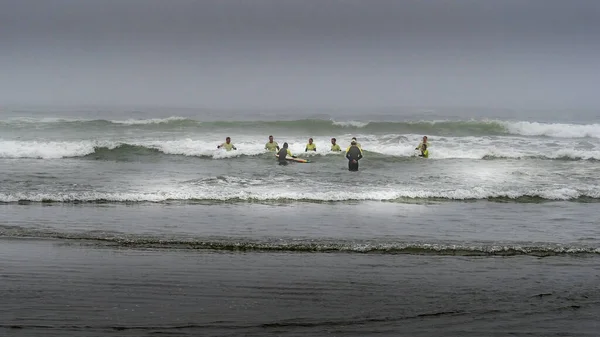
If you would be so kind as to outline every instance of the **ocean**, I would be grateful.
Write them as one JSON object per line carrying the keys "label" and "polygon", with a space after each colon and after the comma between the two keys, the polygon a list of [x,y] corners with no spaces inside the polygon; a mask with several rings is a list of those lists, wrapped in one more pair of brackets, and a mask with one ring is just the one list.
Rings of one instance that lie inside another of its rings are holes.
{"label": "ocean", "polygon": [[[162,334],[177,336],[320,336],[324,335],[445,336],[597,336],[600,329],[600,116],[597,111],[524,111],[466,108],[323,109],[231,110],[152,108],[4,108],[0,111],[0,333],[15,336],[143,336]],[[349,172],[344,154],[328,151],[333,136],[344,149],[355,136],[365,152],[358,172]],[[264,148],[270,134],[280,144],[289,143],[292,153],[311,162],[280,166]],[[425,134],[429,139],[429,159],[415,156],[415,148]],[[238,150],[226,151],[216,148],[229,136]],[[303,152],[310,136],[318,146],[315,153]]]}

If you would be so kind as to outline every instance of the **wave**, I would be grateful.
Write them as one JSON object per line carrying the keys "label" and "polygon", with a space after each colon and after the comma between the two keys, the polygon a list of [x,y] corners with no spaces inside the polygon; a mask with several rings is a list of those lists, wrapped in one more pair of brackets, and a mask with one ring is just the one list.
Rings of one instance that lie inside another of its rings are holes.
{"label": "wave", "polygon": [[[110,141],[0,141],[0,158],[22,158],[45,159],[80,158],[115,161],[130,161],[166,155],[173,155],[217,159],[225,159],[263,155],[268,156],[262,142],[247,141],[236,144],[238,151],[216,150],[218,141],[209,142],[190,139],[179,140],[133,140],[124,142]],[[452,159],[495,160],[510,159],[533,160],[590,161],[600,160],[600,150],[584,150],[545,148],[541,146],[530,146],[534,149],[519,149],[517,145],[503,143],[504,148],[499,148],[492,143],[486,145],[477,140],[473,140],[473,146],[457,147],[451,139],[445,142],[437,142],[430,152],[430,159]],[[367,140],[363,145],[368,160],[385,160],[389,161],[408,160],[415,156],[414,143],[406,140],[400,141],[396,138],[391,142],[385,138]],[[319,139],[316,143],[320,151],[315,153],[305,153],[303,141],[289,141],[291,151],[302,157],[328,157],[340,159],[341,153],[329,151],[326,143]]]}
{"label": "wave", "polygon": [[133,125],[137,125],[160,124],[180,124],[178,125],[193,124],[200,123],[200,122],[182,117],[173,116],[166,118],[159,119],[161,118],[153,119],[144,119],[112,120],[108,121],[114,124]]}
{"label": "wave", "polygon": [[[35,192],[25,193],[20,192],[10,193],[0,193],[0,203],[89,203],[93,204],[112,203],[213,203],[249,202],[268,203],[302,202],[317,203],[368,201],[376,201],[406,203],[425,201],[472,201],[483,200],[505,202],[535,202],[558,201],[600,202],[600,188],[596,186],[585,189],[567,188],[495,191],[481,188],[445,190],[395,189],[390,188],[366,191],[315,191],[299,189],[291,190],[284,187],[277,188],[271,183],[265,183],[261,185],[260,181],[248,184],[243,181],[227,181],[216,190],[210,181],[193,184],[175,189],[168,189],[145,193],[125,192],[101,192],[91,191],[79,192],[39,193]],[[252,185],[251,189],[246,185]]]}
{"label": "wave", "polygon": [[140,125],[163,124],[196,124],[201,122],[189,118],[176,116],[164,118],[140,119],[115,120],[95,119],[62,118],[58,117],[48,117],[40,118],[22,117],[12,118],[5,120],[0,120],[0,125],[25,126],[35,124],[35,125],[50,124],[70,126],[75,125],[84,125],[86,124],[96,126],[104,124],[105,125],[117,124],[118,125]]}
{"label": "wave", "polygon": [[58,232],[5,226],[0,226],[0,237],[11,238],[37,238],[76,241],[83,243],[94,243],[98,245],[134,248],[232,251],[271,252],[324,253],[336,252],[340,253],[438,255],[479,256],[515,256],[519,255],[540,256],[583,255],[600,255],[600,248],[596,247],[553,244],[511,243],[478,243],[474,244],[458,243],[372,241],[360,240],[351,241],[318,239],[304,240],[277,238],[266,240],[228,238],[224,239],[202,238],[189,238],[183,239],[97,232],[79,233]]}
{"label": "wave", "polygon": [[502,122],[508,133],[517,135],[532,136],[544,136],[562,138],[600,138],[600,124],[577,125],[577,124],[546,123],[530,122],[520,121],[522,122]]}
{"label": "wave", "polygon": [[351,128],[363,128],[369,125],[370,123],[371,122],[351,121],[332,121],[332,125],[337,126]]}
{"label": "wave", "polygon": [[591,154],[583,151],[559,151],[555,153],[546,155],[522,155],[518,154],[512,155],[483,155],[480,159],[487,160],[509,160],[514,159],[525,160],[529,159],[536,160],[545,160],[568,161],[584,161],[595,162],[600,161],[600,153],[596,154],[596,153]]}
{"label": "wave", "polygon": [[349,131],[365,133],[385,133],[454,136],[485,136],[504,135],[541,136],[561,138],[600,138],[600,124],[580,124],[546,123],[519,121],[485,120],[457,120],[407,121],[360,121],[356,120],[342,121],[327,119],[311,119],[267,121],[202,121],[184,117],[173,116],[166,118],[114,120],[95,120],[48,118],[41,119],[21,118],[0,121],[0,126],[27,128],[36,127],[41,124],[52,127],[77,128],[121,128],[125,127],[158,129],[163,131],[186,129],[199,130],[218,130],[229,131],[233,134],[253,130],[257,133],[273,133],[291,131],[301,131],[306,132],[307,136]]}
{"label": "wave", "polygon": [[108,141],[0,141],[0,158],[11,158],[50,159],[73,158],[79,157],[100,160],[107,160],[128,161],[143,157],[161,155],[175,155],[204,157],[216,159],[258,155],[266,152],[261,145],[258,146],[254,144],[251,148],[244,151],[232,151],[228,152],[216,149],[217,142],[210,143],[188,139],[183,140],[148,142],[135,142],[127,143]]}

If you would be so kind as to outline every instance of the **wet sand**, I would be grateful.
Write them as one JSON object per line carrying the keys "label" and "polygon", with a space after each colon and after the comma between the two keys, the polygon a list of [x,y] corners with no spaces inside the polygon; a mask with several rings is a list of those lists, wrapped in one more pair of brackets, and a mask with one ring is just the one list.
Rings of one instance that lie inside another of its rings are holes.
{"label": "wet sand", "polygon": [[560,256],[541,258],[529,256],[499,257],[472,257],[368,254],[263,252],[239,253],[196,250],[141,249],[96,247],[76,242],[51,239],[5,239],[0,239],[0,288],[2,292],[0,311],[0,333],[12,336],[146,336],[160,334],[171,336],[361,336],[377,334],[383,336],[496,336],[517,335],[540,336],[596,336],[600,328],[600,260],[595,257]]}

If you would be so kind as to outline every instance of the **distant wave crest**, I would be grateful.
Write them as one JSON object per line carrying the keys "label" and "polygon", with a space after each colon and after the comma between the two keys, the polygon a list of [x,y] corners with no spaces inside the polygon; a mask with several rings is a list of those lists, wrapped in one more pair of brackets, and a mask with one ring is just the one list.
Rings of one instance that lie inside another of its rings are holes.
{"label": "distant wave crest", "polygon": [[202,121],[184,117],[173,116],[166,118],[114,120],[87,120],[52,118],[39,119],[21,118],[0,121],[0,126],[27,128],[42,124],[50,124],[58,128],[121,128],[125,127],[158,129],[167,131],[176,128],[187,128],[201,130],[217,130],[221,129],[234,130],[254,131],[261,134],[270,131],[300,130],[312,134],[333,133],[343,131],[354,130],[366,133],[425,134],[431,135],[464,136],[508,135],[535,136],[542,136],[562,138],[600,138],[600,124],[579,124],[547,123],[520,121],[482,120],[464,120],[460,121],[446,120],[418,121],[372,121],[316,119],[267,121]]}

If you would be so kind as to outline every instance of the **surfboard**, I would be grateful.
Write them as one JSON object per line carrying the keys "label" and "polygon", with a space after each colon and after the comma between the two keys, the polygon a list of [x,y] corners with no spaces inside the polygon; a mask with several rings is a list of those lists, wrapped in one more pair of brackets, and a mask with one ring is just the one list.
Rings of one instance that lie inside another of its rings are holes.
{"label": "surfboard", "polygon": [[[295,158],[288,156],[286,156],[286,160],[301,163],[310,163],[310,160],[301,158]],[[274,156],[277,157],[277,155]]]}
{"label": "surfboard", "polygon": [[302,163],[310,163],[310,160],[301,158],[295,158],[287,156],[286,159],[286,160],[291,161]]}

